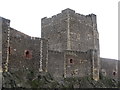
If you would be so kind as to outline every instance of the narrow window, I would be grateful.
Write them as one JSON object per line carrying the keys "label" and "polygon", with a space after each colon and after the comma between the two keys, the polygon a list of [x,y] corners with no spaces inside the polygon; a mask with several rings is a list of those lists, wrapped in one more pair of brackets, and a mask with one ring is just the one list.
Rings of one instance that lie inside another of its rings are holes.
{"label": "narrow window", "polygon": [[29,50],[25,50],[25,57],[28,59],[32,58],[32,54]]}
{"label": "narrow window", "polygon": [[73,59],[70,59],[70,63],[73,63]]}
{"label": "narrow window", "polygon": [[10,45],[8,49],[9,55],[11,52]]}
{"label": "narrow window", "polygon": [[113,72],[114,77],[116,74],[116,72]]}
{"label": "narrow window", "polygon": [[28,56],[29,58],[30,53],[31,52],[27,51],[25,53],[27,58]]}

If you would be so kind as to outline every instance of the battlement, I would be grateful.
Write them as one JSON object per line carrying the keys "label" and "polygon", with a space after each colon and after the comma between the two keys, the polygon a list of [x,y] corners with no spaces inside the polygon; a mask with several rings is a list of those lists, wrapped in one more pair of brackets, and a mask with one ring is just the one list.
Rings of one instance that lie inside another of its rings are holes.
{"label": "battlement", "polygon": [[[94,14],[85,15],[77,13],[73,10],[68,8],[67,9],[60,11],[62,12],[49,18],[45,17],[41,19],[42,28],[41,31],[41,38],[39,37],[33,37],[25,34],[15,29],[10,27],[10,20],[0,17],[0,48],[0,57],[2,64],[1,65],[3,69],[3,71],[15,72],[21,70],[31,70],[37,75],[38,73],[43,71],[48,72],[55,78],[72,77],[81,77],[88,76],[92,75],[92,77],[95,81],[99,80],[99,73],[103,73],[102,74],[107,76],[116,77],[118,72],[116,71],[118,70],[117,65],[117,61],[101,58],[99,56],[99,33],[97,32],[97,28],[96,15]],[[22,72],[22,73],[23,74],[18,77],[22,78],[26,77],[26,72]],[[101,69],[100,67],[101,64]]]}
{"label": "battlement", "polygon": [[[97,31],[96,15],[92,14],[86,15],[80,14],[75,12],[74,10],[67,8],[67,9],[60,11],[62,12],[49,18],[46,17],[41,20],[41,37],[47,39],[48,39],[49,45],[50,43],[49,48],[50,50],[54,50],[61,51],[65,50],[82,51],[86,51],[90,49],[93,49],[93,42],[94,36],[96,40],[96,38],[93,33],[93,29],[95,31],[95,30]],[[98,33],[97,32],[94,32],[97,37],[98,35]],[[94,43],[97,45],[98,42]]]}
{"label": "battlement", "polygon": [[68,8],[67,9],[60,11],[62,12],[56,15],[52,15],[54,16],[47,18],[49,17],[45,17],[41,19],[41,21],[42,25],[46,25],[52,23],[56,23],[60,20],[68,18],[68,14],[70,18],[71,19],[75,18],[81,21],[81,23],[84,23],[92,25],[93,23],[96,24],[95,20],[96,22],[96,15],[94,14],[85,15],[77,13],[73,10]]}

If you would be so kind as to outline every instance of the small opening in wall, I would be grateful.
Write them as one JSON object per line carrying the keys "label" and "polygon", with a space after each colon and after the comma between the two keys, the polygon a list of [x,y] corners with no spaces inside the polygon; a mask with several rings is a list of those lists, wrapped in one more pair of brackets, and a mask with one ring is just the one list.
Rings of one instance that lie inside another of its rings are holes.
{"label": "small opening in wall", "polygon": [[28,50],[25,50],[25,56],[28,60],[29,59],[32,57],[32,53]]}
{"label": "small opening in wall", "polygon": [[9,55],[11,52],[10,45],[8,49]]}
{"label": "small opening in wall", "polygon": [[30,53],[29,51],[26,51],[26,57],[28,57]]}
{"label": "small opening in wall", "polygon": [[113,72],[114,77],[116,74],[116,72]]}
{"label": "small opening in wall", "polygon": [[70,63],[73,63],[73,59],[70,59]]}

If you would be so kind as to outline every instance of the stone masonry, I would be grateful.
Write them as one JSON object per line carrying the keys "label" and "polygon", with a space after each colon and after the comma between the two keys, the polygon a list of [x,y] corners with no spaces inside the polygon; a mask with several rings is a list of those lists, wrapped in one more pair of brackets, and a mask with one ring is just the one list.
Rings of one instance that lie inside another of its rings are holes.
{"label": "stone masonry", "polygon": [[[7,71],[14,73],[18,71],[23,71],[23,74],[18,77],[22,78],[26,76],[26,74],[23,70],[29,70],[33,71],[36,75],[40,72],[48,72],[52,75],[57,79],[59,78],[74,77],[79,77],[90,76],[96,81],[100,79],[99,77],[100,75],[101,74],[108,77],[116,79],[118,76],[118,61],[112,59],[100,58],[99,39],[99,34],[97,28],[97,22],[96,15],[92,14],[86,15],[86,16],[75,12],[75,11],[68,8],[67,8],[60,13],[49,18],[46,17],[41,19],[41,38],[37,37],[32,37],[14,29],[10,27],[10,20],[0,17],[0,64],[1,62],[0,68],[0,72],[9,72]],[[108,65],[108,67],[105,66]]]}
{"label": "stone masonry", "polygon": [[[76,11],[69,9],[65,9],[60,13],[49,18],[46,17],[41,20],[41,33],[42,33],[41,37],[47,39],[49,44],[49,50],[64,52],[66,50],[75,51],[86,52],[91,49],[94,50],[90,53],[92,54],[91,57],[86,58],[87,62],[91,61],[91,64],[87,66],[90,68],[92,67],[92,71],[91,71],[93,75],[93,78],[97,80],[98,79],[99,79],[99,44],[99,35],[97,30],[96,15],[92,14],[88,15],[85,16],[77,13],[74,12]],[[64,67],[64,71],[67,72],[71,72],[69,71],[71,70],[67,71],[67,67]],[[80,71],[80,72],[82,71],[79,67],[78,72]],[[80,63],[80,58],[78,61],[79,65]],[[83,57],[86,57],[86,55],[83,54]],[[81,55],[77,55],[78,58]],[[66,64],[66,61],[63,63]],[[75,56],[73,55],[73,57],[77,57]],[[63,59],[66,60],[66,58]],[[77,61],[77,59],[74,60]],[[82,59],[82,54],[81,57]],[[64,74],[66,77],[65,73]],[[65,64],[64,66],[66,66]],[[88,72],[87,70],[86,72]],[[85,75],[87,75],[86,73]],[[88,60],[89,59],[91,60]]]}

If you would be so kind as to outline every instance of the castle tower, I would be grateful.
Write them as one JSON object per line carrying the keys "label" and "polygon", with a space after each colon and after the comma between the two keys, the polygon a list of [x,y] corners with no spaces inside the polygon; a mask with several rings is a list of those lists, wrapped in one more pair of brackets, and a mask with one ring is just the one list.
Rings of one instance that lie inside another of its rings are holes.
{"label": "castle tower", "polygon": [[42,29],[41,36],[43,38],[48,39],[49,43],[49,49],[52,50],[60,51],[67,50],[84,51],[86,51],[90,49],[95,49],[93,48],[99,49],[99,38],[97,28],[96,19],[96,15],[92,14],[88,15],[85,16],[77,13],[75,13],[75,11],[70,9],[66,9],[61,12],[63,13],[60,13],[54,16],[51,17],[53,18],[46,18],[46,17],[41,20],[41,31]]}
{"label": "castle tower", "polygon": [[99,78],[99,35],[97,30],[96,15],[92,14],[88,15],[82,15],[74,12],[76,11],[69,9],[65,9],[60,13],[56,15],[49,18],[46,17],[41,20],[41,37],[47,39],[49,44],[49,50],[60,51],[68,50],[77,51],[85,52],[91,49],[94,50],[91,52],[92,70],[93,79],[98,80]]}

